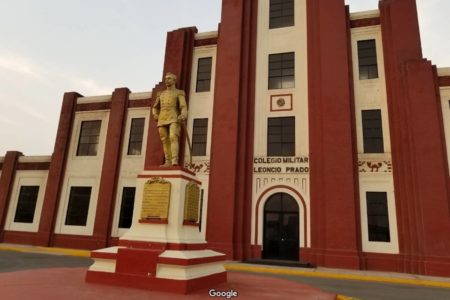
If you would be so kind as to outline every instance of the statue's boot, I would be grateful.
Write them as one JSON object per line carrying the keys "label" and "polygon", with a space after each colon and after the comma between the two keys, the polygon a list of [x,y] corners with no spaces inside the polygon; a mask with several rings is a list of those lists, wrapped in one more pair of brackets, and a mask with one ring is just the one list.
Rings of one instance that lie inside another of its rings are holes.
{"label": "statue's boot", "polygon": [[165,161],[163,165],[160,166],[164,167],[168,167],[172,166],[171,146],[170,138],[164,137],[163,141],[162,139],[164,153],[165,155]]}
{"label": "statue's boot", "polygon": [[163,167],[168,167],[172,166],[172,164],[171,160],[165,159],[165,163],[162,165],[160,166]]}

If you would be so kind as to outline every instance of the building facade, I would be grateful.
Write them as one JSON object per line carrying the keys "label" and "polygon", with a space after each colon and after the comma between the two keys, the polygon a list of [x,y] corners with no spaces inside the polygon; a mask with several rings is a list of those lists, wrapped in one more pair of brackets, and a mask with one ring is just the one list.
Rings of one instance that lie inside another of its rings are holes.
{"label": "building facade", "polygon": [[[450,276],[450,179],[449,175],[450,127],[450,68],[437,68],[422,56],[415,0],[380,0],[378,10],[350,14],[343,0],[228,0],[222,2],[222,18],[218,32],[198,33],[195,27],[179,29],[168,33],[164,69],[179,75],[178,88],[185,90],[189,105],[188,134],[192,143],[192,161],[186,144],[182,148],[185,167],[194,171],[202,182],[202,198],[200,228],[212,249],[226,253],[229,259],[243,260],[252,258],[303,261],[319,266],[404,272],[433,275]],[[162,151],[155,121],[150,118],[150,108],[156,94],[165,87],[160,81],[151,92],[133,93],[126,88],[119,88],[107,96],[84,97],[76,93],[65,93],[53,155],[46,157],[28,157],[12,150],[0,159],[0,242],[93,249],[114,245],[131,225],[137,176],[144,170],[162,164]]]}

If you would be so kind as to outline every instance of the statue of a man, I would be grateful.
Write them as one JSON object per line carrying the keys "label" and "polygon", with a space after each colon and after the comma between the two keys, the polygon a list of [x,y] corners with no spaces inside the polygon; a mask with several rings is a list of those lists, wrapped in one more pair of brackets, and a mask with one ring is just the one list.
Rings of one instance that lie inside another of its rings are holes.
{"label": "statue of a man", "polygon": [[164,81],[167,88],[157,96],[156,100],[152,109],[153,118],[157,121],[157,126],[163,147],[165,159],[164,166],[175,166],[179,164],[178,160],[179,152],[179,142],[181,123],[187,119],[188,112],[185,97],[185,92],[176,88],[176,84],[177,76],[169,72],[165,75],[165,79]]}

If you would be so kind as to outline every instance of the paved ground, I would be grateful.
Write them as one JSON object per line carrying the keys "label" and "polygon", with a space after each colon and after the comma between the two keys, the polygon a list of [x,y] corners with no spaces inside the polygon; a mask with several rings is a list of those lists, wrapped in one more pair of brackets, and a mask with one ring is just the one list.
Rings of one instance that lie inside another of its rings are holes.
{"label": "paved ground", "polygon": [[91,265],[93,261],[91,259],[82,257],[74,257],[62,255],[37,254],[35,253],[22,253],[6,251],[0,251],[0,273],[6,272],[10,272],[34,269],[70,267],[87,267]]}
{"label": "paved ground", "polygon": [[[264,289],[275,278],[284,279],[275,281],[280,284],[287,284],[283,289],[294,289],[308,285],[335,294],[345,295],[364,300],[389,299],[411,300],[420,299],[446,300],[450,298],[450,278],[444,278],[417,276],[405,274],[325,269],[321,268],[312,270],[282,267],[266,267],[232,263],[227,268],[232,271],[230,275],[235,288],[245,288],[241,286],[235,286],[243,283],[243,279],[246,275]],[[67,287],[68,291],[84,288],[83,275],[86,269],[92,262],[87,256],[88,252],[75,252],[71,254],[79,257],[61,255],[36,253],[26,253],[37,249],[21,249],[24,253],[12,251],[3,251],[5,247],[0,246],[0,281],[1,299],[9,300],[4,293],[10,291],[8,287],[17,285],[17,280],[24,280],[28,278],[43,279],[47,276],[53,276],[50,281],[56,282],[61,278],[78,280],[79,287],[71,285]],[[110,299],[121,299],[119,288],[111,289],[115,297]],[[41,268],[57,268],[50,272],[39,273]],[[65,253],[56,249],[48,250],[38,248],[39,252],[51,251]],[[278,298],[286,300],[290,299],[280,294]],[[251,299],[241,294],[240,299]],[[124,292],[125,295],[130,296],[129,292]],[[251,275],[245,272],[258,273]],[[289,281],[294,285],[289,287]],[[90,293],[88,288],[85,293]],[[271,294],[266,289],[265,293]],[[23,270],[26,272],[15,272]],[[22,290],[28,293],[27,289]],[[37,285],[33,285],[34,290]]]}
{"label": "paved ground", "polygon": [[400,284],[395,284],[370,282],[351,280],[346,280],[323,278],[312,278],[296,276],[278,275],[271,275],[267,274],[263,276],[267,276],[276,277],[313,286],[325,291],[331,292],[348,296],[349,297],[365,300],[383,300],[387,299],[404,300],[426,300],[430,299],[437,300],[450,300],[450,288],[437,288]]}
{"label": "paved ground", "polygon": [[[27,300],[31,298],[35,300],[95,300],[99,299],[106,300],[144,300],[155,299],[162,300],[189,299],[214,299],[209,294],[209,289],[200,290],[188,295],[182,295],[124,288],[106,285],[85,283],[84,279],[86,275],[87,266],[92,263],[91,259],[42,254],[9,252],[0,251],[0,300]],[[216,291],[228,293],[236,290],[238,299],[258,300],[281,299],[332,300],[336,299],[336,294],[323,291],[297,282],[265,276],[235,272],[229,272],[227,282],[214,287]],[[217,299],[227,299],[223,297]]]}
{"label": "paved ground", "polygon": [[[113,286],[96,284],[86,284],[84,280],[86,268],[55,268],[27,271],[22,271],[0,274],[0,296],[2,300],[62,300],[149,300],[153,299],[162,300],[197,299],[215,299],[210,297],[208,290],[200,290],[188,295],[183,295],[125,288]],[[238,292],[236,299],[261,300],[277,299],[334,300],[336,294],[326,293],[304,285],[286,280],[240,273],[233,273],[228,275],[228,282],[215,287],[217,291],[230,292],[234,290]]]}

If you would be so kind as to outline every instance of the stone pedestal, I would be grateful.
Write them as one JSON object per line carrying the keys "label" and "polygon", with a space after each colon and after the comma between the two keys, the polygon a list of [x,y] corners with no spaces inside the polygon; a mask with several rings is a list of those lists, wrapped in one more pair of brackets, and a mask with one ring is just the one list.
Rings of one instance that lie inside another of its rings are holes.
{"label": "stone pedestal", "polygon": [[[158,168],[145,171],[138,176],[132,225],[128,232],[119,240],[119,246],[97,250],[90,253],[95,262],[88,270],[86,278],[87,282],[117,285],[145,289],[181,293],[188,293],[198,289],[210,287],[216,284],[226,281],[226,272],[224,267],[225,255],[208,249],[207,244],[199,231],[199,224],[194,219],[186,220],[185,208],[186,192],[187,186],[191,185],[200,184],[194,173],[180,167]],[[155,182],[166,186],[170,184],[170,192],[165,191],[149,192],[144,186]],[[168,206],[166,207],[164,192],[168,193]],[[157,197],[162,199],[155,205],[154,199]],[[155,211],[159,212],[156,217]]]}

